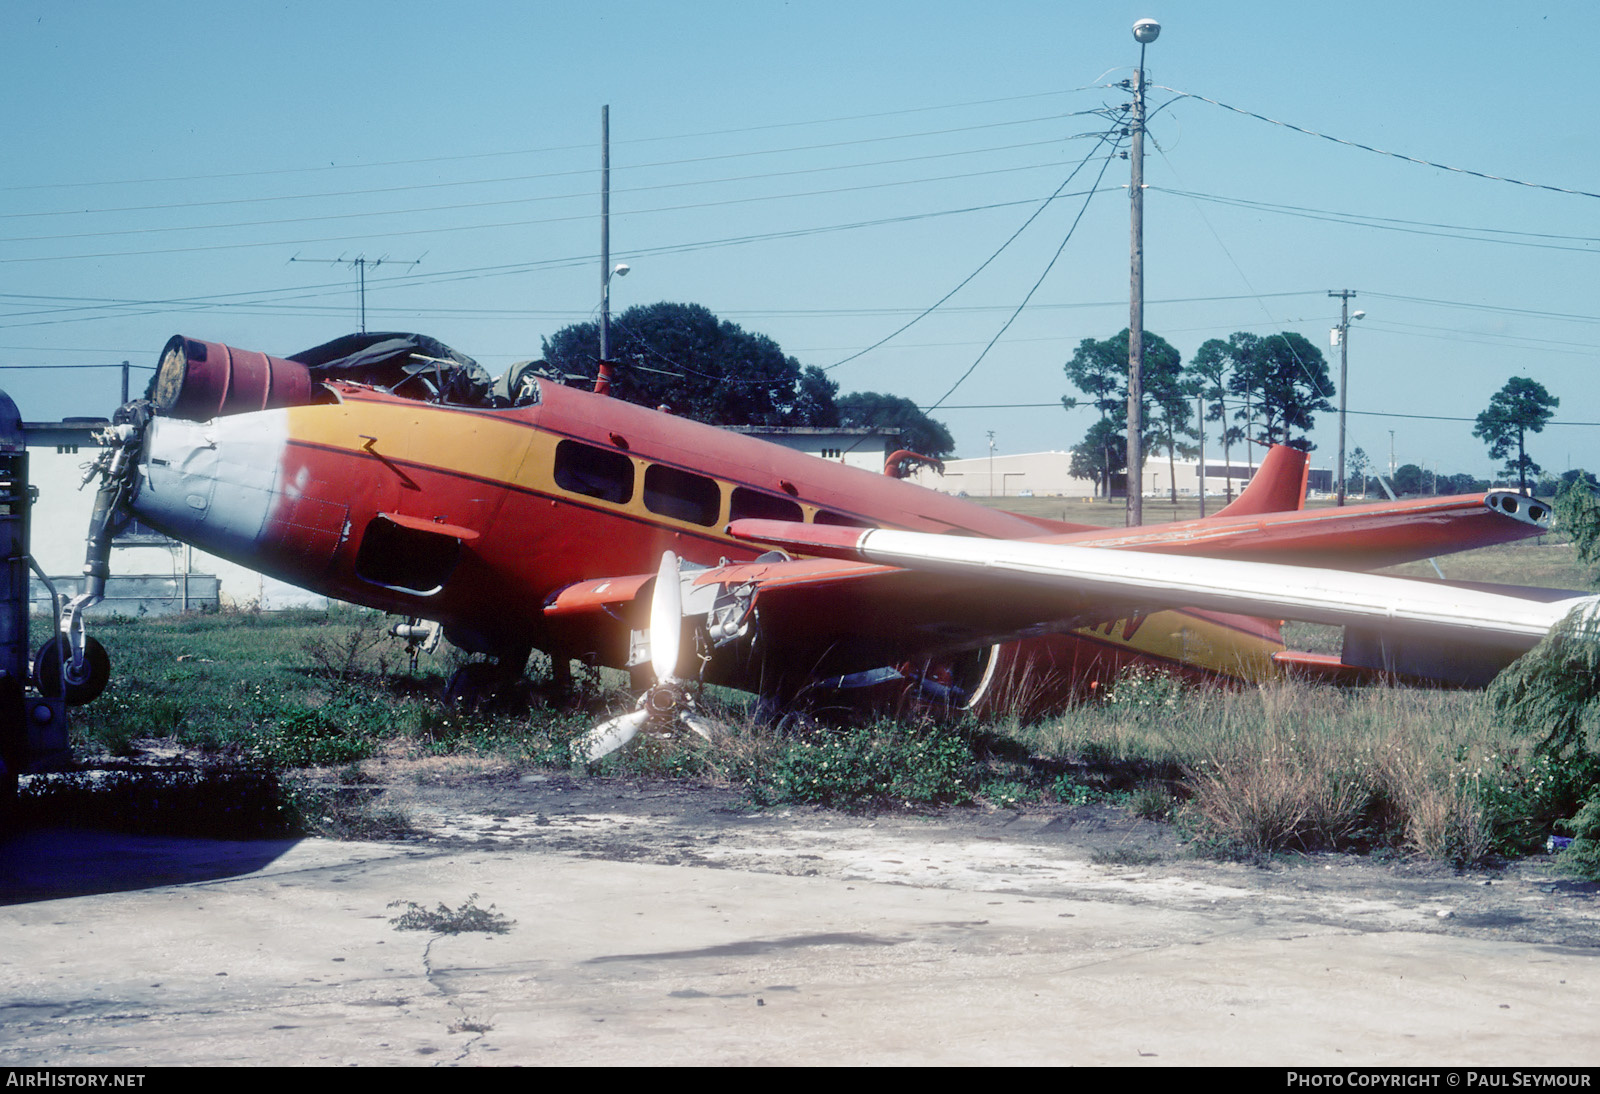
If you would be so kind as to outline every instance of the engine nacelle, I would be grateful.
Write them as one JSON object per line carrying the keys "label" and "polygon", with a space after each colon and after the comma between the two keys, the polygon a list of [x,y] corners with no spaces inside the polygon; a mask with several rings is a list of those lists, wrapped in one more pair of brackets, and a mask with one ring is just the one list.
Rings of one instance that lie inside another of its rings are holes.
{"label": "engine nacelle", "polygon": [[220,416],[309,404],[312,400],[313,382],[306,364],[223,345],[179,336],[172,337],[164,347],[150,397],[158,411],[171,417],[201,422]]}

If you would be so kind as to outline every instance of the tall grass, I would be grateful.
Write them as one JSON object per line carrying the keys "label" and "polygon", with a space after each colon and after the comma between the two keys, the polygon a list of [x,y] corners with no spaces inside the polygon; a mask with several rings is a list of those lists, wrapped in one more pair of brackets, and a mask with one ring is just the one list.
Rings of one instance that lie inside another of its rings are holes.
{"label": "tall grass", "polygon": [[1177,769],[1188,822],[1208,841],[1250,852],[1388,848],[1461,863],[1535,849],[1558,818],[1569,817],[1600,776],[1595,764],[1582,758],[1563,763],[1536,755],[1531,741],[1497,721],[1481,694],[1392,688],[1338,690],[1285,680],[1254,689],[1189,688],[1146,681],[1129,697],[1081,707],[1023,732],[1024,740],[1038,753],[1130,764],[1142,761]]}
{"label": "tall grass", "polygon": [[[726,734],[717,746],[647,734],[597,767],[600,772],[687,778],[741,789],[754,803],[805,802],[858,808],[981,800],[1000,808],[1035,800],[1088,801],[1114,790],[1150,817],[1171,813],[1205,844],[1249,853],[1384,848],[1458,862],[1532,850],[1600,786],[1600,759],[1538,753],[1520,732],[1501,723],[1481,694],[1384,688],[1346,691],[1287,681],[1250,689],[1193,688],[1159,674],[1135,673],[1116,682],[1105,699],[1029,725],[1019,716],[979,725],[881,719],[849,727],[782,734],[725,709]],[[452,663],[439,657],[410,674],[399,647],[381,639],[381,618],[347,608],[327,613],[233,614],[101,623],[95,628],[113,655],[113,680],[104,697],[74,715],[77,754],[128,754],[138,738],[163,737],[217,759],[275,771],[358,764],[366,757],[488,756],[512,766],[567,766],[570,742],[603,716],[603,681],[592,679],[577,705],[469,715],[447,712],[437,702]]]}

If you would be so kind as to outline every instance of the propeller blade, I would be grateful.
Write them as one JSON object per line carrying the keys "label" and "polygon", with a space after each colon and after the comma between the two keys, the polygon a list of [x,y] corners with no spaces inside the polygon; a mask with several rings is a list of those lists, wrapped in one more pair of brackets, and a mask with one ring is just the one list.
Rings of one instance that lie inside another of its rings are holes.
{"label": "propeller blade", "polygon": [[649,712],[643,708],[608,720],[572,742],[571,750],[574,758],[587,763],[595,762],[626,745],[638,732],[645,723]]}
{"label": "propeller blade", "polygon": [[682,624],[682,600],[677,556],[668,550],[662,556],[652,600],[650,619],[650,642],[652,667],[658,684],[674,678],[679,659]]}

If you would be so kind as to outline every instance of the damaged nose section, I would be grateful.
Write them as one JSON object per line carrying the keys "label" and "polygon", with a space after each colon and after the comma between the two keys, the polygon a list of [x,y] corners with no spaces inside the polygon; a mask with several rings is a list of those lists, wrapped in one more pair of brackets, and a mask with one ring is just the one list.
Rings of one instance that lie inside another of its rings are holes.
{"label": "damaged nose section", "polygon": [[281,411],[271,411],[200,422],[162,417],[152,418],[147,428],[142,453],[135,472],[135,489],[127,501],[133,512],[148,525],[202,549],[231,557],[256,546],[278,493],[281,464],[287,437],[287,416]]}
{"label": "damaged nose section", "polygon": [[286,411],[251,412],[202,423],[157,415],[150,404],[139,400],[118,410],[115,424],[100,438],[109,444],[84,482],[98,475],[101,481],[87,536],[84,590],[62,610],[58,631],[66,646],[61,672],[68,687],[84,688],[95,675],[96,645],[84,631],[84,613],[104,599],[112,542],[135,516],[153,528],[205,550],[230,557],[257,545],[275,500],[287,431]]}

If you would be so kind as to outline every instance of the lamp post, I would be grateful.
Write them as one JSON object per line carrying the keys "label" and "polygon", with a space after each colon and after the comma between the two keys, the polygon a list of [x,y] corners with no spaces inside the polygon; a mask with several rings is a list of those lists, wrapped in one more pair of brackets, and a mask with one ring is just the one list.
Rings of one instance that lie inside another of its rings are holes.
{"label": "lamp post", "polygon": [[599,334],[599,358],[594,393],[609,395],[612,376],[609,349],[610,318],[609,285],[613,276],[625,276],[631,267],[621,262],[612,267],[610,260],[609,221],[609,104],[602,107],[601,254],[601,300]]}
{"label": "lamp post", "polygon": [[1131,115],[1130,315],[1129,338],[1128,427],[1127,442],[1128,508],[1127,525],[1142,525],[1142,458],[1143,266],[1143,140],[1145,116],[1144,89],[1145,85],[1144,48],[1159,37],[1160,24],[1152,19],[1140,19],[1133,25],[1132,33],[1141,46],[1140,64],[1134,75],[1133,86],[1134,98]]}
{"label": "lamp post", "polygon": [[1342,301],[1341,321],[1334,331],[1335,344],[1341,349],[1341,369],[1339,385],[1339,431],[1337,481],[1337,506],[1344,506],[1346,498],[1346,482],[1345,477],[1347,356],[1349,325],[1352,319],[1359,320],[1365,316],[1365,311],[1358,311],[1351,315],[1348,306],[1349,299],[1357,294],[1350,290],[1329,291],[1330,297],[1339,297]]}

